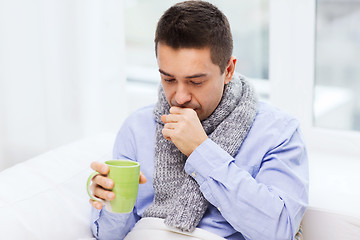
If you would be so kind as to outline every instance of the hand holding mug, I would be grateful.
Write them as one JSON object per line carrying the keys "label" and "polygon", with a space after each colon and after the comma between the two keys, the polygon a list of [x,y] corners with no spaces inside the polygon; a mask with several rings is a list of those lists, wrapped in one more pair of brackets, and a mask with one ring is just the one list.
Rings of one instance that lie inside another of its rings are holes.
{"label": "hand holding mug", "polygon": [[[124,191],[119,189],[124,188],[122,181],[130,181],[130,178],[138,177],[138,180],[140,184],[146,183],[147,179],[141,172],[136,174],[135,168],[139,169],[138,163],[126,160],[112,160],[105,163],[95,162],[91,163],[91,168],[96,172],[91,175],[88,180],[87,186],[90,197],[91,197],[90,202],[93,207],[97,209],[102,209],[104,203],[111,203],[111,205],[118,205],[125,201],[123,197]],[[121,175],[129,171],[124,169],[128,168],[131,171],[135,172],[135,177],[133,173],[129,176],[124,179]],[[133,186],[132,188],[136,188],[136,193],[133,189],[133,195],[137,193],[137,186]],[[123,198],[116,201],[115,200],[117,194],[120,196],[117,198]],[[115,210],[115,212],[122,212],[122,210]],[[112,176],[109,177],[109,173],[111,170]],[[113,189],[115,185],[117,185],[117,189]],[[124,164],[130,166],[119,166]],[[114,182],[115,179],[118,183]],[[93,183],[90,185],[90,181]],[[130,185],[127,182],[126,185]]]}

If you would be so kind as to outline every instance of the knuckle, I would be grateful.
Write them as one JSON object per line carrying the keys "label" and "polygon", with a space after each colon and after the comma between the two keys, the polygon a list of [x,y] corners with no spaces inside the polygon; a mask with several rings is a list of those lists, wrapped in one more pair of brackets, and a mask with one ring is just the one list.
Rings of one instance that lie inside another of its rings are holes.
{"label": "knuckle", "polygon": [[101,189],[98,187],[97,186],[94,190],[93,194],[95,194],[93,195],[99,198],[102,198],[102,189]]}
{"label": "knuckle", "polygon": [[98,162],[93,162],[92,165],[93,170],[94,170],[101,173],[101,167],[102,163]]}
{"label": "knuckle", "polygon": [[96,171],[96,168],[97,162],[92,162],[90,165],[91,168]]}
{"label": "knuckle", "polygon": [[108,178],[103,176],[99,176],[99,179],[98,184],[102,187],[106,189],[111,189],[113,184],[112,180]]}
{"label": "knuckle", "polygon": [[98,174],[99,185],[104,186],[105,184],[105,177],[103,176],[99,176]]}
{"label": "knuckle", "polygon": [[93,182],[90,186],[91,191],[94,192],[95,188],[96,188],[97,184],[94,183]]}
{"label": "knuckle", "polygon": [[97,183],[95,184],[100,185],[101,183],[101,178],[100,180],[101,176],[99,175],[97,175],[92,179],[93,183]]}
{"label": "knuckle", "polygon": [[178,128],[174,130],[174,135],[179,136],[177,135],[181,134],[181,130],[182,132],[181,128]]}
{"label": "knuckle", "polygon": [[98,187],[96,189],[95,187],[94,195],[102,199],[103,199],[107,198],[105,197],[106,195],[105,190],[101,189],[103,188]]}

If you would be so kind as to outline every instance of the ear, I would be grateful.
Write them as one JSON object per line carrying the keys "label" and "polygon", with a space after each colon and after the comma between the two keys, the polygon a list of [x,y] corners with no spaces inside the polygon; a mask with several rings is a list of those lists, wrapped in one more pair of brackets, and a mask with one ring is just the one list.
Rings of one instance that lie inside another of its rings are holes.
{"label": "ear", "polygon": [[229,61],[225,70],[225,75],[224,84],[228,84],[231,80],[235,71],[235,67],[236,63],[237,60],[235,56],[231,56],[230,60]]}

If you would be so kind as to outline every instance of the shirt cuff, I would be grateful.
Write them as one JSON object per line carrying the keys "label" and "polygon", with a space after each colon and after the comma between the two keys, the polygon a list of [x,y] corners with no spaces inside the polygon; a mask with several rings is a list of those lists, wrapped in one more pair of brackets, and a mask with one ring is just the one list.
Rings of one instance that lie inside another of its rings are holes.
{"label": "shirt cuff", "polygon": [[98,210],[94,208],[92,208],[91,217],[91,229],[93,234],[97,239],[99,236],[99,228],[105,229],[111,225],[117,224],[121,225],[125,225],[125,224],[129,217],[131,213],[114,213],[107,211],[104,206],[103,210]]}
{"label": "shirt cuff", "polygon": [[197,181],[200,186],[210,177],[213,170],[224,164],[229,164],[234,158],[214,142],[208,138],[191,153],[186,162],[184,168],[186,173],[193,177]]}

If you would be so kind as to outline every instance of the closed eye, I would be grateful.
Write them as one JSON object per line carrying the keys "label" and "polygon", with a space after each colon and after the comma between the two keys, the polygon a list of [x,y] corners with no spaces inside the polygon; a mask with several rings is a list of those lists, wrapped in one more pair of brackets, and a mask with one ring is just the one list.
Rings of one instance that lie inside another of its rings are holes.
{"label": "closed eye", "polygon": [[164,79],[166,78],[162,79],[166,82],[171,83],[175,81],[175,79]]}
{"label": "closed eye", "polygon": [[202,84],[204,82],[200,82],[190,81],[191,84],[196,85],[197,85],[197,86]]}

